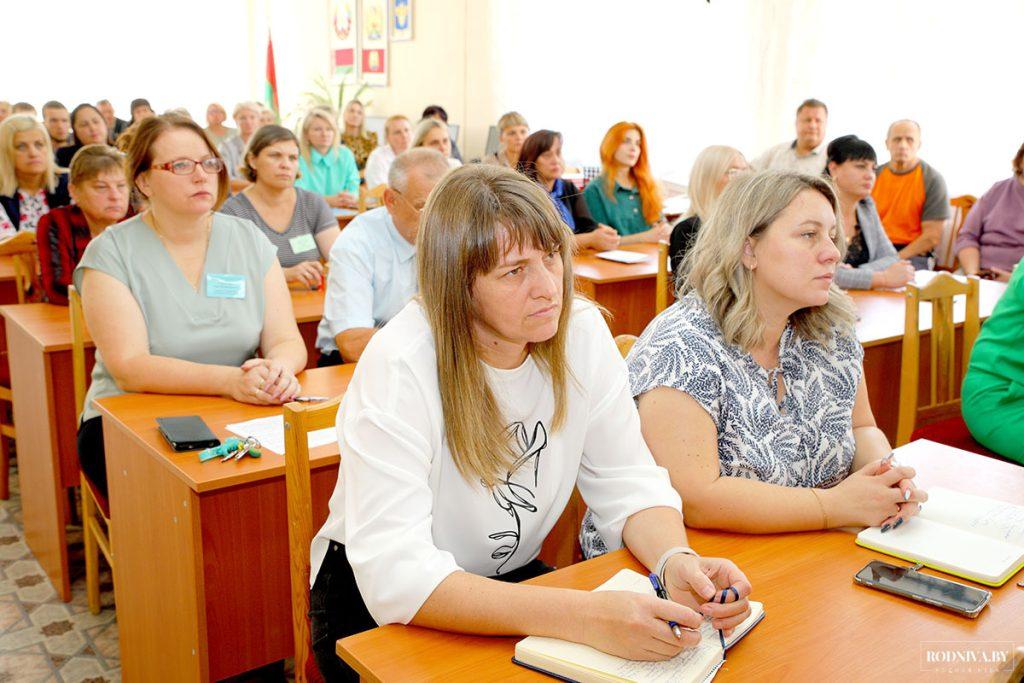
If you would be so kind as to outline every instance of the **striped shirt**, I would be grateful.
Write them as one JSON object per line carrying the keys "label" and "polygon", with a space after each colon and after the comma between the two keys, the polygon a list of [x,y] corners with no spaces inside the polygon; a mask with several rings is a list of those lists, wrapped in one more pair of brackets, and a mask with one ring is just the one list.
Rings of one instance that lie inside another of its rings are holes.
{"label": "striped shirt", "polygon": [[279,232],[267,224],[246,195],[242,192],[233,196],[223,205],[220,212],[252,221],[268,238],[277,249],[277,255],[280,264],[284,269],[307,261],[319,260],[321,255],[314,238],[322,231],[337,226],[337,219],[322,196],[296,187],[296,203],[290,223],[284,232]]}

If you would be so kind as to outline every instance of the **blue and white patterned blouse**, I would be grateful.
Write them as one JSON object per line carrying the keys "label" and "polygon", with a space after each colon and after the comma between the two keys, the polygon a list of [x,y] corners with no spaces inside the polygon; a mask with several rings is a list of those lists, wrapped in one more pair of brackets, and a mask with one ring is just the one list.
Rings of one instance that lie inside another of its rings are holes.
{"label": "blue and white patterned blouse", "polygon": [[[787,326],[780,340],[778,372],[785,387],[781,404],[777,402],[777,388],[770,373],[739,347],[727,344],[701,298],[691,292],[658,316],[646,329],[627,358],[632,393],[635,398],[662,385],[686,392],[706,410],[716,426],[721,476],[741,477],[789,487],[831,487],[842,481],[851,471],[855,448],[851,417],[862,372],[863,349],[852,333],[836,333],[830,346],[798,336],[792,326]],[[586,519],[581,534],[584,553],[589,558],[607,550]]]}

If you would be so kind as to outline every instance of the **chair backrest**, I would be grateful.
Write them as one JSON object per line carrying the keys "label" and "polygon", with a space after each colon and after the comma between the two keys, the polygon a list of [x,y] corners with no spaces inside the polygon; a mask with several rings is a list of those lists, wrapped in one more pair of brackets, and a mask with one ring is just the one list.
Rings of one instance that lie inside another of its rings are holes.
{"label": "chair backrest", "polygon": [[[905,330],[903,338],[900,394],[896,443],[897,447],[907,443],[919,420],[925,424],[959,413],[960,399],[956,397],[956,371],[954,309],[954,296],[966,296],[966,307],[961,348],[960,364],[963,372],[967,369],[971,351],[979,330],[979,281],[977,277],[968,277],[964,283],[948,273],[939,273],[923,288],[909,283],[906,288]],[[919,406],[920,351],[919,312],[921,303],[931,303],[931,317],[929,379],[928,399],[923,406]]]}
{"label": "chair backrest", "polygon": [[10,237],[0,240],[0,255],[8,255],[13,257],[18,304],[23,304],[26,300],[26,293],[31,287],[37,285],[38,260],[35,234],[31,232],[20,232]]}
{"label": "chair backrest", "polygon": [[942,242],[936,254],[936,270],[942,270],[954,271],[959,267],[954,249],[955,243],[967,215],[978,199],[972,195],[963,195],[950,199],[950,205],[954,208],[951,218],[947,223]]}
{"label": "chair backrest", "polygon": [[310,544],[313,536],[311,477],[308,438],[309,432],[334,426],[341,397],[323,403],[309,405],[292,402],[284,406],[286,500],[287,504],[292,605],[292,620],[295,654],[294,670],[297,683],[305,683],[307,663],[310,657],[310,628],[308,620],[310,567]]}
{"label": "chair backrest", "polygon": [[655,317],[667,308],[668,304],[668,298],[670,277],[669,268],[669,244],[666,242],[659,242],[657,255],[658,263],[658,269],[656,278],[655,307]]}
{"label": "chair backrest", "polygon": [[388,187],[384,182],[368,190],[365,186],[360,188],[358,208],[359,212],[364,212],[369,208],[373,208],[382,205],[384,192]]}
{"label": "chair backrest", "polygon": [[81,297],[75,286],[71,285],[68,289],[69,303],[69,311],[71,324],[72,342],[73,383],[76,409],[76,415],[80,415],[83,411],[87,389],[85,350],[85,323]]}

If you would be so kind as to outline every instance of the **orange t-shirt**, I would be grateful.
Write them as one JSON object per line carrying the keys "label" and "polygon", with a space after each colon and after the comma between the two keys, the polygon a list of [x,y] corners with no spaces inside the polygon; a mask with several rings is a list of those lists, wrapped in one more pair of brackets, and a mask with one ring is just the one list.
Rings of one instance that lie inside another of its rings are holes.
{"label": "orange t-shirt", "polygon": [[902,173],[896,173],[886,164],[879,168],[872,195],[886,233],[894,245],[907,245],[922,234],[922,221],[941,220],[948,217],[948,201],[944,179],[937,172],[923,161],[919,161],[912,170]]}

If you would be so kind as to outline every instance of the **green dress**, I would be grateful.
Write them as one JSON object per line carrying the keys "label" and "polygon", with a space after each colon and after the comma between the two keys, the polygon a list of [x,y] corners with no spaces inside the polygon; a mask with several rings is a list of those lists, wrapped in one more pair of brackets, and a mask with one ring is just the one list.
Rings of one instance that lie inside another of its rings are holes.
{"label": "green dress", "polygon": [[584,191],[584,198],[595,221],[612,227],[621,235],[631,235],[651,229],[642,213],[642,201],[638,188],[628,189],[615,182],[612,196],[607,195],[606,177],[602,174],[590,181]]}
{"label": "green dress", "polygon": [[962,389],[962,411],[964,419],[974,438],[985,447],[1003,456],[1024,464],[1024,266],[1018,266],[1011,278],[1007,289],[996,306],[991,317],[986,321],[974,346]]}

